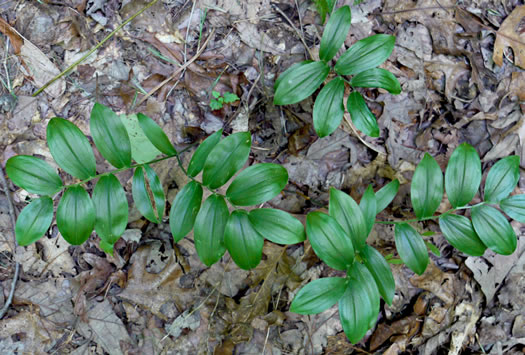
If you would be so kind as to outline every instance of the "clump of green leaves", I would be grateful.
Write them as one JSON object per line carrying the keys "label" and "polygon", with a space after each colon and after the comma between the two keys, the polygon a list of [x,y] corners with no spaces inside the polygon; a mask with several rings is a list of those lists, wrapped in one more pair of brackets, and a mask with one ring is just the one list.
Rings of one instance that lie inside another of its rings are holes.
{"label": "clump of green leaves", "polygon": [[225,92],[222,96],[219,92],[215,91],[211,91],[214,98],[210,100],[210,108],[213,110],[219,110],[223,108],[224,104],[230,104],[240,100],[240,99],[236,94],[228,92]]}
{"label": "clump of green leaves", "polygon": [[[399,187],[398,181],[394,180],[375,193],[369,185],[359,204],[344,192],[331,188],[328,214],[316,211],[307,214],[306,230],[308,238],[314,251],[322,261],[334,269],[346,271],[346,277],[323,278],[310,282],[297,293],[291,305],[291,311],[302,314],[312,314],[322,312],[338,302],[340,319],[348,339],[353,343],[359,342],[369,329],[375,325],[379,311],[379,300],[381,296],[390,306],[395,292],[394,278],[387,262],[394,260],[391,255],[386,259],[374,248],[365,243],[374,223],[395,223],[395,245],[402,262],[419,275],[423,274],[429,262],[428,249],[437,254],[439,250],[423,238],[434,233],[421,233],[409,223],[438,219],[443,235],[451,245],[469,256],[481,256],[487,248],[499,254],[510,255],[516,250],[517,244],[516,234],[507,219],[496,207],[500,208],[510,217],[525,224],[525,194],[509,196],[519,180],[519,157],[510,156],[500,160],[489,171],[484,188],[483,201],[475,205],[468,205],[479,190],[482,176],[480,159],[474,148],[464,142],[453,153],[444,174],[435,159],[426,153],[416,168],[411,185],[411,199],[416,219],[407,221],[388,221],[376,222],[375,217],[394,199]],[[443,199],[444,190],[453,208],[439,215],[435,214]],[[470,218],[464,214],[470,211]]]}
{"label": "clump of green leaves", "polygon": [[[181,163],[177,151],[161,128],[150,118],[142,114],[137,115],[138,122],[145,136],[164,157],[152,161],[133,164],[131,140],[120,117],[107,107],[95,103],[91,114],[90,129],[93,140],[101,155],[117,169],[98,174],[93,150],[87,138],[76,125],[62,118],[51,118],[47,128],[47,142],[53,158],[61,169],[80,180],[70,185],[64,185],[62,179],[50,165],[36,157],[21,155],[10,158],[6,165],[7,174],[14,183],[31,193],[42,196],[32,200],[23,210],[18,218],[15,231],[17,242],[23,246],[36,242],[50,227],[54,215],[53,199],[63,191],[56,212],[56,222],[62,237],[72,245],[85,243],[94,229],[101,240],[100,248],[112,254],[114,245],[124,232],[128,221],[128,202],[123,188],[115,173],[133,168],[132,194],[136,207],[145,218],[154,223],[161,223],[165,213],[165,196],[160,180],[151,165],[163,159],[177,158],[180,167],[191,180],[177,195],[172,204],[170,214],[170,227],[176,243],[193,229],[197,252],[203,262],[209,266],[218,261],[227,249],[240,268],[251,269],[260,263],[264,238],[280,244],[298,243],[305,239],[304,228],[299,221],[286,212],[269,208],[255,209],[249,212],[237,207],[262,204],[280,193],[288,181],[287,171],[280,165],[271,163],[255,164],[242,171],[233,181],[223,196],[215,190],[227,183],[247,162],[251,146],[251,135],[247,132],[235,133],[221,140],[222,130],[208,137],[195,152],[187,169]],[[98,179],[91,196],[83,186],[88,182]],[[203,202],[203,189],[209,190],[212,194]],[[226,203],[231,204],[234,209],[231,214]],[[202,182],[195,177],[202,171]]]}
{"label": "clump of green leaves", "polygon": [[345,88],[348,84],[353,91],[348,96],[346,107],[355,126],[368,136],[379,137],[379,128],[375,117],[369,109],[363,96],[354,88],[382,88],[393,94],[400,94],[401,86],[393,74],[386,70],[378,67],[389,57],[393,50],[396,37],[390,35],[378,34],[359,40],[341,55],[333,68],[329,64],[344,42],[351,25],[351,12],[349,6],[343,6],[332,14],[325,28],[321,41],[319,55],[321,61],[303,61],[292,66],[279,76],[275,84],[274,105],[287,105],[297,103],[312,95],[328,77],[332,70],[336,75],[320,91],[315,101],[313,113],[314,128],[319,137],[324,137],[334,132],[340,124],[345,111],[344,100]]}

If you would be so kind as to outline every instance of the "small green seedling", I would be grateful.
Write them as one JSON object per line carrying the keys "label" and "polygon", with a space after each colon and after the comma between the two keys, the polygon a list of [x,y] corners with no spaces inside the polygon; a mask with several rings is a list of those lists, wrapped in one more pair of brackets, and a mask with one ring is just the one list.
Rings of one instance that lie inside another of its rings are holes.
{"label": "small green seedling", "polygon": [[211,109],[214,110],[218,110],[222,108],[224,104],[230,104],[240,100],[240,99],[236,94],[228,92],[225,92],[222,96],[219,92],[215,91],[212,91],[212,96],[213,94],[214,99],[211,99],[210,104]]}
{"label": "small green seedling", "polygon": [[350,114],[353,124],[366,135],[373,137],[378,137],[380,132],[375,116],[369,109],[363,96],[356,88],[381,88],[392,94],[398,94],[402,91],[400,84],[393,74],[386,70],[378,67],[389,57],[393,50],[396,38],[392,35],[378,34],[359,40],[341,55],[333,67],[330,63],[346,39],[351,23],[351,9],[347,6],[343,6],[332,14],[326,26],[321,40],[319,53],[320,61],[314,61],[310,60],[296,63],[280,75],[275,84],[274,105],[287,105],[297,103],[312,95],[325,81],[331,72],[337,74],[320,91],[314,103],[313,114],[314,129],[319,137],[324,137],[334,132],[340,124],[345,113],[344,100],[347,85],[352,90],[347,99],[346,109]]}

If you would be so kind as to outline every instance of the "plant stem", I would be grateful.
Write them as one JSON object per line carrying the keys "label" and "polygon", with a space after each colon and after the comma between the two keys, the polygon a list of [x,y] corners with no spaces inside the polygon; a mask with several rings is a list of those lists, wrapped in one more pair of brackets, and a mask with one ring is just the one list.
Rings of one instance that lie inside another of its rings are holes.
{"label": "plant stem", "polygon": [[452,214],[456,211],[460,210],[469,209],[486,204],[485,200],[475,205],[469,205],[461,207],[455,208],[450,209],[443,213],[439,215],[426,217],[422,218],[418,218],[405,220],[393,221],[375,221],[376,224],[393,224],[397,225],[398,224],[407,223],[418,222],[428,220],[433,220],[438,219],[446,215]]}
{"label": "plant stem", "polygon": [[48,87],[61,78],[66,75],[71,71],[78,65],[84,61],[107,41],[111,38],[121,29],[135,18],[141,14],[146,10],[155,4],[159,0],[154,0],[149,3],[143,8],[123,22],[114,30],[109,34],[100,42],[79,59],[59,74],[49,81],[32,95],[34,97],[38,95]]}

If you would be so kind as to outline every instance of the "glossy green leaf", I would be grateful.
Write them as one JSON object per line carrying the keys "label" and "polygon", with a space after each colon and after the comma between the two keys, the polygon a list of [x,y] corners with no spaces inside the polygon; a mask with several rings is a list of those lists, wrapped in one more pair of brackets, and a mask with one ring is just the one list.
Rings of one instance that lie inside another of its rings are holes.
{"label": "glossy green leaf", "polygon": [[[147,165],[136,167],[133,177],[132,188],[132,194],[136,207],[143,216],[154,223],[161,223],[164,214],[165,202],[165,198],[163,189],[160,180],[152,168]],[[150,192],[153,197],[153,202],[150,197]],[[144,173],[146,173],[146,180]]]}
{"label": "glossy green leaf", "polygon": [[411,199],[415,214],[419,219],[432,216],[440,205],[443,197],[443,175],[441,169],[435,159],[427,153],[425,153],[424,157],[417,166],[414,173],[411,186]]}
{"label": "glossy green leaf", "polygon": [[250,211],[249,216],[250,222],[258,233],[269,241],[279,244],[295,244],[304,241],[306,237],[303,224],[287,212],[281,210],[269,208],[258,208]]}
{"label": "glossy green leaf", "polygon": [[371,137],[379,137],[379,128],[375,117],[366,104],[365,100],[359,92],[355,91],[348,96],[347,105],[347,109],[350,114],[352,121],[357,128],[365,134]]}
{"label": "glossy green leaf", "polygon": [[386,70],[381,68],[372,68],[374,69],[369,69],[358,74],[353,77],[350,82],[353,87],[376,88],[381,88],[386,90],[392,94],[399,94],[401,91],[401,87],[399,82],[393,74]]}
{"label": "glossy green leaf", "polygon": [[337,76],[322,88],[314,103],[313,116],[314,129],[319,137],[324,137],[329,135],[335,131],[340,124],[343,117],[344,111],[343,97],[345,88],[343,79]]}
{"label": "glossy green leaf", "polygon": [[294,64],[292,65],[282,73],[279,76],[276,80],[274,84],[274,90],[276,91],[281,82],[282,82],[286,81],[288,77],[292,77],[294,72],[299,68],[307,64],[315,62],[311,60],[306,60]]}
{"label": "glossy green leaf", "polygon": [[280,165],[272,163],[262,163],[253,165],[242,171],[233,181],[227,190],[226,196],[231,203],[238,206],[249,206],[263,203],[269,201],[280,193],[284,188],[288,181],[288,174],[286,169]]}
{"label": "glossy green leaf", "polygon": [[426,246],[422,237],[416,230],[406,223],[405,223],[395,225],[395,238],[396,248],[402,260],[411,270],[420,275],[424,273],[429,262],[429,258]]}
{"label": "glossy green leaf", "polygon": [[484,254],[486,247],[476,233],[470,220],[466,217],[460,215],[450,214],[445,214],[440,217],[439,222],[440,228],[444,236],[451,245],[460,251],[471,256],[480,256]]}
{"label": "glossy green leaf", "polygon": [[174,156],[178,153],[165,133],[162,129],[157,123],[147,116],[141,113],[138,113],[137,116],[138,121],[144,133],[154,146],[161,152],[169,156]]}
{"label": "glossy green leaf", "polygon": [[177,194],[172,204],[170,212],[170,221],[169,221],[171,232],[176,243],[187,235],[193,228],[197,214],[199,212],[202,200],[203,192],[202,186],[197,181],[191,181],[181,189]]}
{"label": "glossy green leaf", "polygon": [[128,203],[125,192],[119,180],[112,174],[100,177],[93,191],[92,198],[96,214],[95,230],[101,239],[108,244],[112,245],[116,243],[125,230],[128,222]]}
{"label": "glossy green leaf", "polygon": [[301,288],[294,298],[290,307],[290,311],[296,313],[305,315],[321,313],[333,306],[341,298],[345,291],[347,286],[347,279],[339,277],[327,277],[312,281]]}
{"label": "glossy green leaf", "polygon": [[49,228],[53,219],[53,200],[46,196],[34,200],[24,208],[18,217],[15,228],[15,234],[17,243],[21,246],[26,246],[35,242],[41,238]]}
{"label": "glossy green leaf", "polygon": [[191,159],[188,167],[187,172],[190,177],[194,177],[201,172],[210,153],[219,142],[220,142],[223,130],[221,129],[211,135],[202,142],[196,150]]}
{"label": "glossy green leaf", "polygon": [[393,200],[397,194],[399,187],[399,181],[396,179],[386,185],[376,192],[376,214],[377,214],[384,210]]}
{"label": "glossy green leaf", "polygon": [[51,153],[54,159],[61,168],[68,173],[80,179],[86,179],[96,175],[96,166],[94,154],[90,144],[87,138],[76,125],[62,118],[54,117],[48,123],[46,136],[48,145]]}
{"label": "glossy green leaf", "polygon": [[225,251],[224,238],[224,232],[228,220],[229,214],[228,208],[223,197],[214,194],[206,199],[196,217],[194,228],[194,240],[196,249],[200,259],[206,266],[210,266],[218,261],[223,255]]}
{"label": "glossy green leaf", "polygon": [[96,217],[94,205],[88,193],[81,186],[75,185],[65,191],[58,205],[56,217],[57,226],[63,238],[69,243],[73,245],[79,245],[83,243],[88,239],[92,232],[95,224]]}
{"label": "glossy green leaf", "polygon": [[205,162],[203,174],[203,184],[214,190],[223,185],[238,171],[243,167],[249,156],[251,145],[251,134],[248,132],[238,132],[226,137],[213,148]]}
{"label": "glossy green leaf", "polygon": [[358,343],[365,335],[369,329],[375,325],[379,311],[379,293],[373,277],[365,266],[359,263],[355,263],[352,268],[349,274],[350,278],[347,289],[339,301],[339,313],[342,326],[345,333],[349,340],[354,344]]}
{"label": "glossy green leaf", "polygon": [[343,6],[331,15],[325,27],[321,41],[319,54],[321,61],[327,62],[333,58],[344,42],[348,34],[351,24],[351,11],[349,6]]}
{"label": "glossy green leaf", "polygon": [[346,235],[350,238],[355,249],[359,251],[364,247],[368,234],[366,233],[367,227],[363,214],[358,204],[354,201],[352,197],[341,191],[330,187],[329,213],[338,223],[344,230]]}
{"label": "glossy green leaf", "polygon": [[62,180],[52,167],[44,161],[33,156],[21,155],[17,155],[8,159],[5,167],[7,175],[13,182],[15,184],[31,193],[43,195],[52,195],[59,191],[63,185]]}
{"label": "glossy green leaf", "polygon": [[287,75],[282,80],[278,80],[278,83],[274,97],[274,105],[285,105],[297,103],[312,95],[324,81],[330,72],[330,68],[326,63],[314,61],[297,66],[294,66],[292,71],[287,71],[282,75]]}
{"label": "glossy green leaf", "polygon": [[329,266],[335,269],[342,270],[347,270],[349,266],[353,263],[354,257],[354,248],[349,237],[345,235],[344,231],[334,218],[321,212],[316,211],[308,213],[306,223],[306,229],[309,240],[316,255]]}
{"label": "glossy green leaf", "polygon": [[377,206],[376,198],[375,194],[371,185],[369,185],[365,191],[360,202],[359,206],[363,214],[366,226],[366,236],[368,236],[374,226]]}
{"label": "glossy green leaf", "polygon": [[313,0],[316,5],[317,10],[321,19],[321,23],[324,24],[326,17],[326,15],[330,13],[334,7],[336,0]]}
{"label": "glossy green leaf", "polygon": [[492,167],[489,171],[485,184],[484,191],[484,200],[490,202],[496,203],[509,196],[509,195],[514,189],[519,179],[520,171],[519,167],[520,161],[519,156],[513,155],[515,156],[509,156],[500,160],[495,164]]}
{"label": "glossy green leaf", "polygon": [[439,249],[432,243],[428,241],[425,241],[425,244],[429,251],[438,257],[441,257],[441,253]]}
{"label": "glossy green leaf", "polygon": [[122,114],[118,116],[126,128],[130,141],[131,147],[131,158],[136,162],[140,164],[149,162],[153,160],[162,153],[162,152],[157,149],[147,137],[140,125],[136,114]]}
{"label": "glossy green leaf", "polygon": [[108,243],[101,239],[99,243],[99,246],[101,250],[108,254],[113,255],[114,251],[114,244],[112,244]]}
{"label": "glossy green leaf", "polygon": [[447,196],[453,207],[460,207],[466,205],[472,200],[480,186],[482,176],[480,159],[475,149],[467,143],[463,143],[455,149],[448,163],[445,174],[445,188]]}
{"label": "glossy green leaf", "polygon": [[236,265],[245,270],[249,270],[254,268],[260,263],[262,255],[262,251],[264,243],[264,239],[254,228],[249,220],[248,213],[244,210],[236,210],[229,216],[224,233],[224,243]]}
{"label": "glossy green leaf", "polygon": [[96,102],[91,112],[90,129],[94,143],[102,156],[117,168],[129,167],[131,164],[131,146],[129,137],[126,128],[121,120],[113,110]]}
{"label": "glossy green leaf", "polygon": [[477,234],[483,243],[490,249],[499,254],[506,255],[510,255],[516,250],[517,244],[517,238],[515,233],[509,222],[507,220],[497,209],[487,205],[482,205],[472,208],[471,213],[473,226]]}
{"label": "glossy green leaf", "polygon": [[518,195],[514,195],[507,198],[501,201],[500,204],[501,209],[509,216],[515,220],[525,224],[525,194],[520,194]]}
{"label": "glossy green leaf", "polygon": [[388,263],[379,251],[370,246],[366,245],[361,254],[364,264],[373,277],[378,288],[380,294],[389,306],[391,305],[395,292],[395,281],[392,272]]}
{"label": "glossy green leaf", "polygon": [[360,40],[351,46],[338,60],[334,68],[337,73],[341,75],[354,75],[376,67],[383,63],[391,54],[393,50],[395,42],[395,36],[380,34],[376,34]]}

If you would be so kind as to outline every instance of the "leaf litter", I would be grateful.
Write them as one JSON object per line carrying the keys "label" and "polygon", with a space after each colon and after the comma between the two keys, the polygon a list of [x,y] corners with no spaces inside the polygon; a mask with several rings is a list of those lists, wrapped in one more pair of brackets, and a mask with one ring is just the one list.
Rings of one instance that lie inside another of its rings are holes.
{"label": "leaf litter", "polygon": [[[322,29],[313,1],[293,1],[271,5],[269,1],[161,1],[127,26],[79,67],[34,99],[31,94],[88,50],[119,23],[147,3],[136,0],[121,5],[113,1],[74,2],[71,8],[45,2],[2,4],[0,46],[8,50],[0,75],[6,85],[0,86],[0,142],[3,164],[13,154],[31,154],[50,159],[45,142],[45,126],[54,115],[72,119],[89,136],[88,113],[95,99],[124,114],[144,112],[159,123],[178,147],[194,142],[220,128],[249,128],[254,136],[253,158],[258,161],[275,161],[289,168],[290,182],[286,192],[268,203],[302,216],[310,210],[327,204],[327,186],[339,186],[357,198],[369,182],[377,189],[395,178],[409,183],[416,163],[426,151],[443,164],[457,145],[466,141],[476,146],[486,169],[497,158],[514,153],[525,157],[523,66],[523,6],[513,2],[464,2],[420,0],[413,2],[370,0],[354,6],[352,1],[338,2],[352,5],[354,27],[344,43],[348,46],[369,34],[386,33],[398,36],[394,52],[384,66],[398,77],[404,91],[396,97],[374,89],[361,90],[372,110],[378,116],[381,138],[368,139],[345,124],[330,137],[318,140],[312,132],[312,99],[280,110],[271,105],[274,78],[293,63],[305,59],[305,44],[316,54]],[[524,349],[523,284],[523,251],[505,259],[488,253],[483,258],[469,258],[449,248],[439,233],[432,239],[441,251],[424,275],[416,277],[401,265],[392,265],[397,287],[393,305],[382,310],[378,323],[361,344],[351,345],[342,334],[335,307],[319,316],[305,317],[287,312],[292,296],[303,282],[331,272],[304,246],[281,247],[266,242],[262,264],[250,272],[235,269],[227,256],[207,270],[197,258],[191,234],[173,247],[167,226],[153,226],[132,212],[126,240],[116,245],[113,259],[99,252],[94,236],[84,247],[72,248],[63,242],[55,227],[35,245],[14,250],[3,242],[1,254],[20,262],[24,272],[16,291],[13,306],[2,322],[0,352],[13,352],[235,354],[262,353],[293,353],[302,354],[378,352],[388,354],[413,353],[517,353]],[[185,181],[169,163],[155,166],[171,201]],[[201,55],[139,106],[139,101],[196,53],[214,27],[215,32]],[[377,225],[371,238],[383,255],[393,252],[392,229]],[[212,91],[236,93],[241,103],[213,111],[209,106]],[[394,203],[385,213],[403,216],[410,207],[407,189],[402,185]],[[14,189],[18,209],[32,197]],[[12,238],[7,221],[0,218],[2,235]],[[131,174],[118,175],[129,194]],[[6,294],[11,279],[2,273],[1,286]],[[522,225],[514,225],[517,235],[523,235]],[[157,154],[149,146],[140,153]],[[421,227],[435,228],[431,222]]]}

